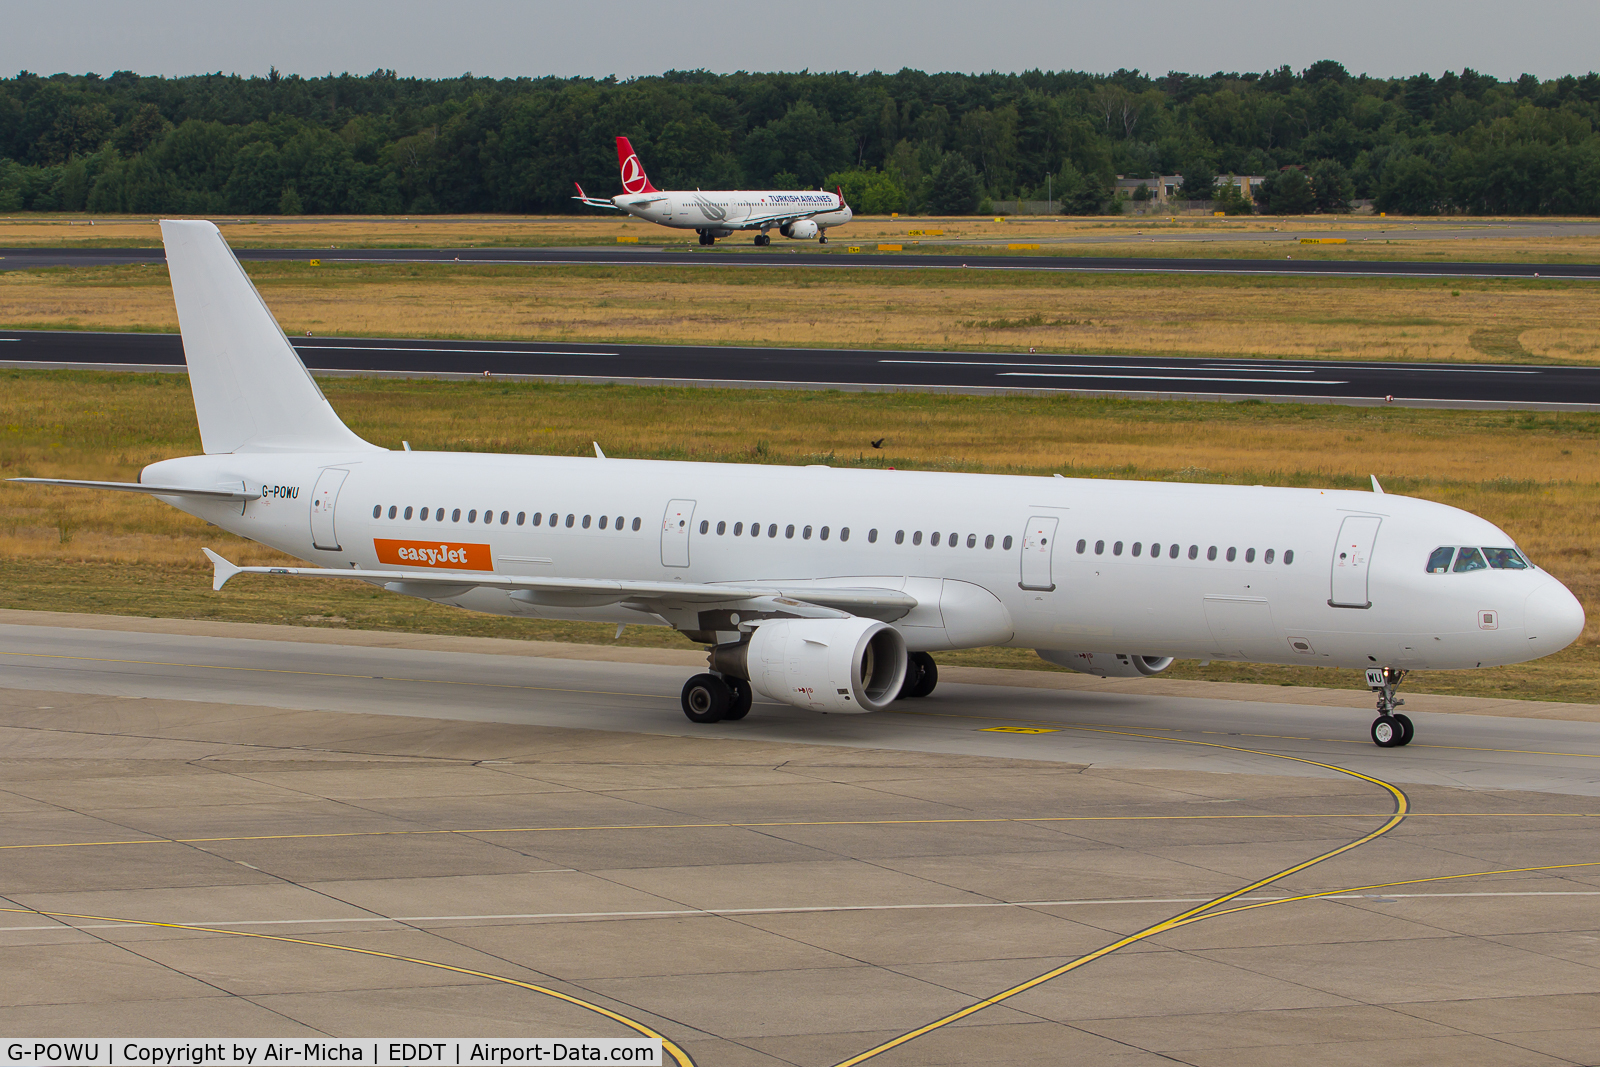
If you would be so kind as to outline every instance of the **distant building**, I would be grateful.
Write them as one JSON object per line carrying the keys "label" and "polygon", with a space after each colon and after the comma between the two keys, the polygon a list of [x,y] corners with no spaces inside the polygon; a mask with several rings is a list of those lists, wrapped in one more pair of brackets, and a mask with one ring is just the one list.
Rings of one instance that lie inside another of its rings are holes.
{"label": "distant building", "polygon": [[[1168,175],[1152,178],[1130,179],[1119,175],[1115,183],[1115,193],[1130,200],[1144,199],[1150,202],[1163,205],[1179,199],[1179,190],[1183,181],[1183,175]],[[1223,175],[1216,178],[1217,186],[1236,185],[1250,199],[1255,199],[1265,179],[1262,175]],[[1141,198],[1138,193],[1140,187],[1149,191]]]}

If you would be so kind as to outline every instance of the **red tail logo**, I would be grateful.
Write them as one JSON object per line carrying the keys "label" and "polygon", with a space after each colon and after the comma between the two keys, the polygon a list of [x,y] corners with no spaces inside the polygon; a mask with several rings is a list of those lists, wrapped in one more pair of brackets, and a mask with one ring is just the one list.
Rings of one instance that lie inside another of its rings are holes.
{"label": "red tail logo", "polygon": [[648,178],[637,154],[626,137],[618,136],[616,141],[621,179],[624,190],[629,193],[648,193],[657,191]]}

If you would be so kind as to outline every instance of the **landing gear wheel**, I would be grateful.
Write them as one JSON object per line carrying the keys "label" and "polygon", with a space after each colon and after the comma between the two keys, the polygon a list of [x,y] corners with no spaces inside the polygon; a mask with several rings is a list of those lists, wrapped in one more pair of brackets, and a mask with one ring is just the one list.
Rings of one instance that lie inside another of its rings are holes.
{"label": "landing gear wheel", "polygon": [[749,712],[752,706],[754,693],[752,684],[746,679],[724,678],[725,683],[731,691],[732,697],[729,710],[722,715],[723,721],[736,721],[744,718]]}
{"label": "landing gear wheel", "polygon": [[1407,735],[1405,728],[1394,716],[1385,714],[1377,717],[1373,722],[1371,728],[1371,736],[1374,743],[1380,747],[1398,747],[1406,743]]}
{"label": "landing gear wheel", "polygon": [[829,241],[825,234],[821,234],[819,237],[819,244],[825,244]]}
{"label": "landing gear wheel", "polygon": [[714,245],[715,239],[708,233],[700,230],[699,235],[699,244],[703,246]]}
{"label": "landing gear wheel", "polygon": [[928,652],[916,652],[909,655],[907,677],[901,692],[901,697],[918,698],[926,697],[934,691],[938,682],[938,674],[937,665]]}
{"label": "landing gear wheel", "polygon": [[1411,720],[1405,714],[1396,712],[1391,716],[1395,722],[1402,729],[1402,735],[1397,746],[1407,746],[1412,740],[1415,734],[1415,728]]}
{"label": "landing gear wheel", "polygon": [[757,246],[765,246],[770,245],[771,239],[769,235],[763,234],[758,234],[754,239],[753,243]]}
{"label": "landing gear wheel", "polygon": [[681,696],[683,711],[690,721],[701,724],[715,723],[722,720],[731,708],[733,697],[732,691],[722,679],[712,674],[701,674],[691,677],[685,684]]}

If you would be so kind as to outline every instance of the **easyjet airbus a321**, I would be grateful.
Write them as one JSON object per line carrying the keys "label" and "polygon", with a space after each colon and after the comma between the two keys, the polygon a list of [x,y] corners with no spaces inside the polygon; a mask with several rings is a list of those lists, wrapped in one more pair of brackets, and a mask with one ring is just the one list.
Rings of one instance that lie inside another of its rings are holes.
{"label": "easyjet airbus a321", "polygon": [[326,401],[214,225],[197,220],[161,223],[205,455],[151,463],[135,483],[14,479],[145,493],[225,529],[318,564],[306,567],[236,567],[210,550],[216,590],[239,574],[344,579],[475,611],[522,617],[672,626],[708,649],[708,670],[686,681],[681,706],[695,723],[744,718],[755,696],[823,713],[871,713],[934,690],[932,651],[991,645],[1033,647],[1048,661],[1101,676],[1157,675],[1177,657],[1363,668],[1379,699],[1370,737],[1380,746],[1406,745],[1414,732],[1394,693],[1407,670],[1475,668],[1531,660],[1568,646],[1585,625],[1580,602],[1491,523],[1445,504],[1374,492],[606,459],[464,453],[390,451],[357,438]]}
{"label": "easyjet airbus a321", "polygon": [[755,245],[769,245],[773,228],[787,238],[828,242],[827,229],[849,222],[854,217],[841,192],[766,190],[702,191],[660,191],[652,185],[627,137],[616,138],[623,193],[609,199],[590,198],[576,182],[579,195],[573,198],[591,206],[620,210],[647,221],[674,228],[697,230],[701,245],[711,245],[719,238],[731,236],[736,230],[757,231]]}

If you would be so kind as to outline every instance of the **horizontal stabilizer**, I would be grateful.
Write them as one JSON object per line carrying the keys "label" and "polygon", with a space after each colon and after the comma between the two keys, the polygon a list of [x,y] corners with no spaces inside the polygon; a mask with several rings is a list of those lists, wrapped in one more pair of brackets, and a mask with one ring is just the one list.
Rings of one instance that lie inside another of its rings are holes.
{"label": "horizontal stabilizer", "polygon": [[244,489],[187,487],[103,481],[56,479],[26,477],[7,479],[13,482],[126,492],[143,493],[148,495],[196,498],[230,502],[243,502],[260,499],[261,493]]}

